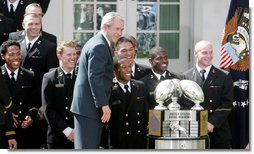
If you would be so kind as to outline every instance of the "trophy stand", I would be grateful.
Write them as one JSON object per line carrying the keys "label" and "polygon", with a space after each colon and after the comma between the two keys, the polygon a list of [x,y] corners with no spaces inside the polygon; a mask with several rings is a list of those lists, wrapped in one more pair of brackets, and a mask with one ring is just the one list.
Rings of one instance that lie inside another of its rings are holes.
{"label": "trophy stand", "polygon": [[178,97],[174,97],[173,95],[172,99],[172,103],[169,104],[168,107],[169,110],[180,110],[180,108],[181,106],[177,103]]}
{"label": "trophy stand", "polygon": [[204,110],[204,109],[201,105],[200,107],[200,102],[196,101],[194,103],[196,104],[190,109],[193,110],[199,111],[200,110]]}
{"label": "trophy stand", "polygon": [[159,105],[158,105],[153,109],[162,111],[163,110],[167,110],[167,106],[166,108],[163,104],[163,102],[159,101],[158,102]]}

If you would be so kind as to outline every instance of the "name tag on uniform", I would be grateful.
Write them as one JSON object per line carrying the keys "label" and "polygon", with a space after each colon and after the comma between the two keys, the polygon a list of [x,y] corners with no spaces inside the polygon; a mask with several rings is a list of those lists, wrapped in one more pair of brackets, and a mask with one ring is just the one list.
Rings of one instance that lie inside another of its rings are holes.
{"label": "name tag on uniform", "polygon": [[58,88],[60,87],[64,87],[64,84],[59,83],[54,86]]}

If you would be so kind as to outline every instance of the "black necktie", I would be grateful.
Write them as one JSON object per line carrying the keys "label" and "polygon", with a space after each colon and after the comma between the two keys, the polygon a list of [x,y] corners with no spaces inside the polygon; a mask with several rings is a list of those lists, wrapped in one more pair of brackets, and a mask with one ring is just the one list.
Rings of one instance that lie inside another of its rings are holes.
{"label": "black necktie", "polygon": [[13,94],[14,86],[15,88],[15,83],[16,81],[14,75],[15,77],[15,73],[13,72],[11,72],[10,76],[11,74],[10,82],[11,80],[10,84],[11,82],[10,86],[10,90],[11,94]]}
{"label": "black necktie", "polygon": [[127,85],[128,84],[124,85],[124,89],[127,91],[125,91],[126,97],[127,102],[129,103],[131,98],[131,94],[129,90],[129,86]]}
{"label": "black necktie", "polygon": [[13,18],[14,14],[14,8],[13,4],[10,4],[10,14]]}
{"label": "black necktie", "polygon": [[28,44],[27,51],[28,53],[31,47],[31,43],[29,42]]}
{"label": "black necktie", "polygon": [[71,79],[71,73],[67,73],[66,76],[67,79]]}
{"label": "black necktie", "polygon": [[165,79],[163,75],[162,76],[161,74],[160,81],[166,80]]}
{"label": "black necktie", "polygon": [[205,76],[206,70],[202,70],[200,71],[202,80],[205,81]]}

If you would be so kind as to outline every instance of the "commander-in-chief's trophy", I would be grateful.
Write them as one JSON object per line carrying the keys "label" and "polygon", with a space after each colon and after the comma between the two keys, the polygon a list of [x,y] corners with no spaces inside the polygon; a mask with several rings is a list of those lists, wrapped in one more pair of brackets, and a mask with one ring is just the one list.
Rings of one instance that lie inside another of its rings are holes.
{"label": "commander-in-chief's trophy", "polygon": [[[197,83],[189,80],[183,80],[174,79],[170,80],[165,80],[159,83],[156,88],[154,93],[156,102],[159,104],[153,110],[149,110],[149,139],[155,139],[155,149],[204,149],[209,148],[208,136],[207,132],[208,114],[207,110],[205,110],[200,105],[204,100],[204,94],[202,90]],[[196,104],[188,110],[180,110],[180,104],[183,104],[178,100],[182,101],[184,99],[178,99],[183,96]],[[162,104],[171,102],[167,107]]]}

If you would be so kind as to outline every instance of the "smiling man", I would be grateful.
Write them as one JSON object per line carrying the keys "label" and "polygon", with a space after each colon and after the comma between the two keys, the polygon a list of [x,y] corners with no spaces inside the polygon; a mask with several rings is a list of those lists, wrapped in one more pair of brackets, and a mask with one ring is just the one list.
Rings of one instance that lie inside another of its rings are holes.
{"label": "smiling man", "polygon": [[162,81],[166,79],[175,79],[173,78],[181,79],[181,76],[178,74],[171,72],[167,70],[169,61],[168,58],[167,52],[164,48],[160,47],[155,47],[151,49],[149,53],[149,61],[152,67],[152,72],[147,75],[144,78],[140,79],[144,82],[147,89],[149,93],[149,107],[150,109],[154,109],[154,107],[158,105],[155,100],[154,95],[154,91],[160,81]]}
{"label": "smiling man", "polygon": [[33,142],[32,138],[35,134],[32,133],[33,128],[31,126],[36,118],[38,112],[38,108],[36,108],[36,104],[34,104],[33,97],[30,96],[33,95],[33,82],[34,72],[33,72],[21,67],[21,55],[20,46],[18,42],[9,40],[2,44],[1,54],[2,58],[6,63],[1,67],[2,74],[3,72],[3,77],[8,86],[8,89],[11,95],[13,104],[12,110],[11,110],[14,123],[16,130],[18,146],[18,149],[33,149]]}
{"label": "smiling man", "polygon": [[148,105],[146,91],[145,87],[143,82],[137,80],[131,79],[131,70],[133,63],[133,59],[130,59],[125,56],[121,55],[114,56],[114,72],[115,74],[114,85],[112,90],[110,107],[112,111],[112,117],[109,123],[110,135],[110,141],[113,149],[146,149],[146,139],[148,120],[147,121],[148,115]]}
{"label": "smiling man", "polygon": [[[126,56],[131,59],[135,60],[138,51],[137,50],[137,43],[136,39],[133,36],[126,34],[121,37],[120,37],[116,43],[116,46],[115,55],[121,55],[121,54]],[[139,64],[134,62],[134,63],[132,67],[131,77],[134,79],[138,80],[146,75],[151,72],[151,68],[147,66]]]}
{"label": "smiling man", "polygon": [[[196,59],[196,66],[187,71],[183,73],[185,79],[193,80],[193,81],[197,82],[202,89],[204,93],[204,98],[205,96],[204,102],[200,104],[204,109],[208,110],[208,129],[210,140],[210,149],[229,149],[230,147],[231,134],[229,124],[227,119],[230,113],[233,106],[233,82],[231,77],[229,73],[221,70],[212,65],[213,55],[213,47],[211,42],[204,40],[200,40],[195,46],[194,55]],[[193,103],[190,103],[189,106],[190,107],[194,105]]]}
{"label": "smiling man", "polygon": [[74,121],[73,114],[69,111],[72,101],[74,84],[76,79],[76,74],[74,73],[74,69],[76,62],[77,58],[76,43],[73,41],[63,41],[57,48],[57,56],[59,60],[59,67],[53,69],[49,72],[45,74],[43,79],[42,86],[42,103],[45,110],[45,117],[47,121],[48,125],[47,142],[47,147],[50,149],[74,149]]}

